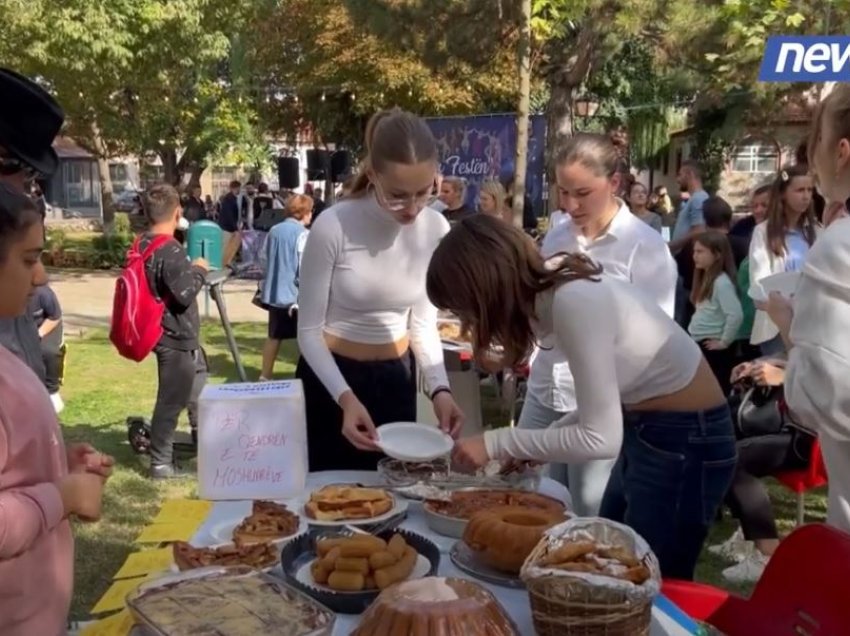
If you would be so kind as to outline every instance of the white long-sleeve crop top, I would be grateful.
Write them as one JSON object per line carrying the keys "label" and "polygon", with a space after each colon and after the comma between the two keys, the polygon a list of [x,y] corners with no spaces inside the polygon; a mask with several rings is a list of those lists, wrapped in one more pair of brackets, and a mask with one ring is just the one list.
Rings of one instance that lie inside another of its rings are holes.
{"label": "white long-sleeve crop top", "polygon": [[622,405],[633,405],[681,390],[689,384],[695,376],[702,357],[698,344],[665,313],[656,300],[625,281],[603,276],[599,282],[575,280],[538,295],[536,309],[539,322],[535,328],[539,339],[548,336],[569,359],[575,383],[576,409],[544,430],[509,428],[485,432],[485,444],[490,458],[566,462],[615,457],[620,449],[623,433]]}
{"label": "white long-sleeve crop top", "polygon": [[377,204],[373,196],[344,200],[324,211],[312,226],[301,263],[299,295],[298,342],[301,354],[336,401],[349,388],[325,342],[324,333],[358,343],[381,344],[398,341],[409,334],[411,348],[429,391],[448,384],[441,342],[437,327],[437,310],[429,301],[426,291],[426,274],[430,259],[439,242],[449,229],[449,224],[441,214],[426,207],[411,225],[401,225]]}

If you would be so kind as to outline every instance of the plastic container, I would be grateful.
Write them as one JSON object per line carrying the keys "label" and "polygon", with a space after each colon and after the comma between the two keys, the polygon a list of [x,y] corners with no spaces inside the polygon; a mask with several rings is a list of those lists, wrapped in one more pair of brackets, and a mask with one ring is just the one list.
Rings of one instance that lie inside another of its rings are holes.
{"label": "plastic container", "polygon": [[[127,596],[127,607],[138,623],[143,624],[151,635],[158,636],[171,636],[176,633],[205,633],[213,627],[223,634],[270,633],[286,636],[328,636],[332,634],[336,616],[331,610],[273,576],[256,571],[246,566],[204,568],[164,577],[141,585]],[[235,602],[243,585],[247,594],[256,594],[267,608],[272,607],[299,606],[297,611],[281,613],[281,619],[266,618],[261,625],[253,625],[261,619],[246,610],[244,620],[254,622],[239,625],[238,629],[228,633],[228,621],[232,621],[242,607]],[[168,616],[156,614],[170,604],[180,608],[179,612]],[[168,600],[179,593],[184,602],[171,604]],[[194,608],[190,616],[187,608]]]}
{"label": "plastic container", "polygon": [[203,220],[191,224],[187,233],[187,250],[190,260],[194,260],[198,258],[204,258],[209,264],[212,270],[221,269],[223,265],[223,259],[224,243],[222,230],[215,222]]}

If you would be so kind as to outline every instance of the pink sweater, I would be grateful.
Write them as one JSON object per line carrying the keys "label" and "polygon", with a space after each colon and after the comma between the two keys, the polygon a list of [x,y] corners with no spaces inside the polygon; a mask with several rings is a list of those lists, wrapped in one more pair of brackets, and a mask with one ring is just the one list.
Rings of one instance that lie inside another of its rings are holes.
{"label": "pink sweater", "polygon": [[0,635],[5,636],[58,636],[65,633],[73,583],[73,540],[69,521],[63,518],[63,506],[56,483],[68,473],[66,452],[57,419],[45,388],[32,371],[8,350],[0,346]]}

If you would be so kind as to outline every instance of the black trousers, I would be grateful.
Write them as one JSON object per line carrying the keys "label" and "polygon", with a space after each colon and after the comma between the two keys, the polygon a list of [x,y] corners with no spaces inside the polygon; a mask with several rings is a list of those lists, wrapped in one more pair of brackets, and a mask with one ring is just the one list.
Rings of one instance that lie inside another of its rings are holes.
{"label": "black trousers", "polygon": [[726,496],[725,501],[733,516],[739,520],[745,539],[749,541],[778,538],[775,520],[767,489],[762,479],[779,471],[799,469],[807,466],[813,439],[809,434],[794,430],[777,434],[745,438],[737,442],[738,460],[732,483]]}
{"label": "black trousers", "polygon": [[731,372],[736,362],[736,350],[734,344],[722,350],[709,350],[704,347],[704,342],[700,342],[700,346],[704,355],[720,385],[724,395],[728,396],[731,390],[731,384],[730,380]]}
{"label": "black trousers", "polygon": [[206,356],[202,349],[194,351],[184,351],[173,349],[159,345],[154,351],[157,359],[158,375],[158,386],[157,397],[151,423],[151,443],[150,452],[152,465],[170,465],[173,461],[173,448],[174,436],[180,414],[184,409],[188,409],[190,424],[193,430],[197,430],[197,401],[207,380],[207,367]]}
{"label": "black trousers", "polygon": [[[354,447],[341,433],[343,414],[341,409],[302,356],[296,367],[296,377],[302,381],[305,394],[308,441],[309,471],[338,470],[375,470],[379,460],[383,457],[382,453],[362,451]],[[397,421],[416,422],[416,405],[417,397],[413,356],[408,352],[398,360],[361,362],[333,354],[336,363],[355,395],[364,405],[376,426]]]}

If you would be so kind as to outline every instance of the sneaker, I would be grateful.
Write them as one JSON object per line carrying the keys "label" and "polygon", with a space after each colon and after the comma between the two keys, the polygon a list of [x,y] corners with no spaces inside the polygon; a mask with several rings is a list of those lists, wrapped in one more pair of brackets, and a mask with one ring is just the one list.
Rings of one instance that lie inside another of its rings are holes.
{"label": "sneaker", "polygon": [[151,465],[150,470],[150,478],[154,480],[180,479],[194,476],[189,472],[181,469],[175,465],[171,464],[166,464],[164,465]]}
{"label": "sneaker", "polygon": [[739,563],[723,570],[722,574],[724,578],[730,582],[739,584],[748,583],[754,583],[759,580],[770,558],[755,548]]}
{"label": "sneaker", "polygon": [[708,547],[708,552],[714,555],[736,563],[743,561],[750,549],[750,542],[745,541],[740,526],[726,541],[720,544]]}
{"label": "sneaker", "polygon": [[57,415],[64,409],[64,403],[60,395],[57,391],[57,393],[50,394],[50,399],[55,411]]}

